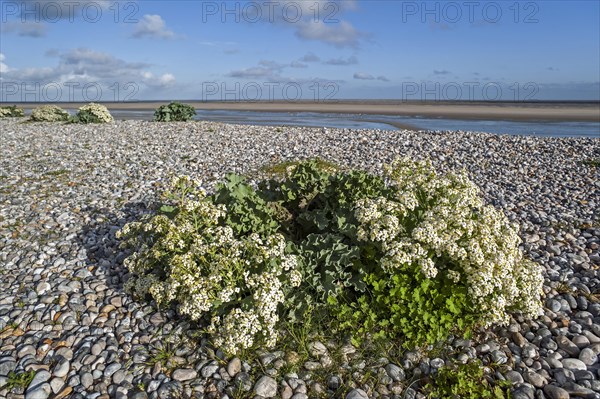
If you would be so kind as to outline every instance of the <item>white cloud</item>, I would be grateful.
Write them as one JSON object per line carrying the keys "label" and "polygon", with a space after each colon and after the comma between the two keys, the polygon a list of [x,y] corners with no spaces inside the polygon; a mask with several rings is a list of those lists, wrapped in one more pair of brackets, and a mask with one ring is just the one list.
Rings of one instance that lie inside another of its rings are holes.
{"label": "white cloud", "polygon": [[[89,83],[96,84],[106,88],[115,87],[116,82],[120,87],[130,84],[140,89],[147,87],[159,87],[172,86],[175,82],[175,76],[168,72],[156,75],[149,71],[150,64],[138,62],[129,62],[107,53],[100,52],[85,48],[78,48],[63,52],[54,53],[59,62],[53,66],[15,69],[7,67],[3,62],[0,66],[5,80],[33,85],[62,84],[69,82],[77,87],[81,87]],[[106,94],[114,94],[114,89],[107,89]]]}
{"label": "white cloud", "polygon": [[279,75],[277,74],[273,68],[263,66],[261,67],[253,67],[247,68],[240,70],[235,70],[229,73],[227,76],[236,78],[249,79],[261,79],[272,80],[279,79]]}
{"label": "white cloud", "polygon": [[296,33],[297,37],[307,40],[321,41],[338,47],[358,47],[360,40],[364,35],[358,31],[349,23],[345,21],[342,21],[336,24],[327,24],[322,21],[310,21],[310,22],[299,24]]}
{"label": "white cloud", "polygon": [[348,58],[341,58],[330,59],[324,62],[324,64],[340,66],[344,66],[358,64],[358,60],[356,56],[352,56]]}
{"label": "white cloud", "polygon": [[285,71],[291,69],[308,68],[308,65],[298,61],[293,61],[285,64],[270,60],[261,60],[257,66],[242,69],[234,70],[225,75],[230,78],[261,81],[281,84],[285,83],[304,84],[313,84],[317,83],[322,84],[322,90],[331,90],[331,85],[343,83],[343,80],[333,79],[327,79],[316,77],[311,78],[288,76]]}
{"label": "white cloud", "polygon": [[175,33],[170,30],[168,30],[165,22],[160,15],[153,15],[145,14],[136,25],[132,36],[136,38],[144,38],[148,37],[151,38],[172,39],[176,37]]}
{"label": "white cloud", "polygon": [[386,77],[382,75],[380,75],[376,77],[375,76],[368,73],[362,72],[358,72],[353,75],[354,79],[361,80],[377,80],[385,82],[389,82],[390,80]]}
{"label": "white cloud", "polygon": [[309,63],[310,62],[318,62],[320,61],[320,57],[311,52],[309,52],[300,59],[300,61]]}
{"label": "white cloud", "polygon": [[353,75],[354,79],[363,80],[374,80],[375,78],[374,76],[367,73],[362,72],[358,72]]}
{"label": "white cloud", "polygon": [[[309,1],[287,0],[281,0],[276,2],[256,2],[254,7],[248,10],[247,14],[241,13],[242,20],[256,22],[257,14],[262,22],[293,29],[297,37],[303,40],[314,40],[340,47],[358,47],[359,43],[366,35],[354,28],[352,24],[342,19],[343,14],[357,9],[357,0],[313,0]],[[256,8],[260,8],[258,14]]]}
{"label": "white cloud", "polygon": [[170,85],[175,82],[175,78],[173,74],[168,73],[164,73],[166,74],[161,75],[158,80],[161,84],[162,85]]}
{"label": "white cloud", "polygon": [[10,71],[10,68],[3,62],[5,59],[6,58],[4,54],[2,53],[0,53],[0,73],[5,73]]}
{"label": "white cloud", "polygon": [[174,75],[170,73],[166,73],[161,75],[157,77],[150,72],[146,71],[142,71],[140,74],[143,79],[143,82],[147,85],[153,87],[165,87],[170,86],[174,84],[176,80]]}
{"label": "white cloud", "polygon": [[282,71],[287,68],[307,68],[308,66],[298,61],[293,61],[288,64],[284,64],[271,60],[259,60],[258,66],[232,71],[226,76],[231,77],[245,79],[261,79],[277,81],[286,79],[281,76]]}

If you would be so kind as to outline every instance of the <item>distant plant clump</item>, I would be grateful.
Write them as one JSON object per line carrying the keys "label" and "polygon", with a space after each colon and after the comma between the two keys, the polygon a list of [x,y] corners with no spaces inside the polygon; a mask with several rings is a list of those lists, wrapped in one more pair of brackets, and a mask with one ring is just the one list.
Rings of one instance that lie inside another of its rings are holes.
{"label": "distant plant clump", "polygon": [[479,189],[464,173],[438,175],[430,163],[400,159],[389,165],[383,177],[358,170],[342,171],[323,161],[288,163],[277,169],[283,176],[259,182],[257,188],[238,175],[230,175],[211,196],[206,194],[192,178],[177,178],[158,213],[126,225],[118,235],[133,252],[124,262],[133,275],[125,288],[139,298],[151,297],[161,306],[177,305],[181,313],[206,325],[216,345],[232,355],[246,349],[275,345],[287,325],[307,322],[304,316],[311,311],[328,325],[314,325],[315,329],[333,331],[340,336],[348,336],[357,345],[366,339],[400,340],[407,348],[442,342],[450,335],[466,335],[476,327],[507,323],[513,311],[532,318],[540,313],[543,277],[541,266],[523,257],[517,225],[511,224],[501,212],[483,203]]}
{"label": "distant plant clump", "polygon": [[109,123],[114,121],[114,120],[108,109],[103,105],[95,103],[89,103],[79,108],[77,114],[69,120],[73,123],[81,123],[85,124],[92,123]]}
{"label": "distant plant clump", "polygon": [[13,105],[14,106],[6,106],[0,107],[0,118],[15,117],[23,117],[24,115],[24,110]]}
{"label": "distant plant clump", "polygon": [[163,105],[156,109],[154,115],[154,121],[161,122],[178,122],[183,121],[183,122],[191,120],[196,114],[195,109],[191,106],[187,104],[183,104],[178,102],[172,102],[167,105]]}
{"label": "distant plant clump", "polygon": [[68,121],[70,117],[67,111],[55,105],[44,105],[33,110],[30,117],[30,121],[43,122],[61,122]]}

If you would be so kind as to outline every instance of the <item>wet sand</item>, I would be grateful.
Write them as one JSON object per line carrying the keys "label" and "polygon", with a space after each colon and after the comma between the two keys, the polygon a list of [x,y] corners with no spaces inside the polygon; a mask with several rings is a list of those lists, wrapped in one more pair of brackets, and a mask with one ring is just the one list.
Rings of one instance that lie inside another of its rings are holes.
{"label": "wet sand", "polygon": [[[496,103],[484,102],[407,102],[388,100],[358,101],[310,102],[216,102],[182,101],[193,106],[198,110],[224,110],[270,112],[300,112],[366,114],[379,115],[416,116],[431,118],[487,120],[528,121],[558,121],[600,122],[600,103],[583,102],[579,103],[542,102],[534,103],[528,103],[500,102]],[[103,102],[110,110],[153,110],[167,101],[148,102]],[[62,108],[76,108],[84,103],[58,103]],[[39,104],[22,103],[16,105],[26,108],[32,108]]]}

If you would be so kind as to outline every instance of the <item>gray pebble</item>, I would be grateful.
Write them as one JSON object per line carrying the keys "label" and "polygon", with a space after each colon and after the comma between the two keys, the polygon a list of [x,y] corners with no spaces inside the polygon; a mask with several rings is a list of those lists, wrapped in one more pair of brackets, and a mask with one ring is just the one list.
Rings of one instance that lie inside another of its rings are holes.
{"label": "gray pebble", "polygon": [[369,399],[369,398],[366,392],[361,389],[353,389],[346,395],[346,399]]}
{"label": "gray pebble", "polygon": [[255,383],[254,390],[255,394],[261,396],[265,398],[269,398],[277,396],[277,382],[272,378],[268,376],[263,376]]}

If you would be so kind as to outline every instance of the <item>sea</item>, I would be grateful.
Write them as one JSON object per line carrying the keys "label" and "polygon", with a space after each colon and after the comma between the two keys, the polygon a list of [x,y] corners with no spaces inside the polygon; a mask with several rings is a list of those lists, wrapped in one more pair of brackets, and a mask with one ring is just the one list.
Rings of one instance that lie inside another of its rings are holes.
{"label": "sea", "polygon": [[[600,138],[600,122],[557,122],[535,121],[473,120],[450,119],[442,118],[396,116],[368,114],[315,113],[309,112],[269,112],[247,111],[217,110],[197,110],[196,120],[204,120],[245,125],[323,127],[349,129],[369,129],[402,130],[394,124],[405,126],[410,126],[417,130],[450,131],[470,131],[500,134],[557,137],[579,137]],[[112,110],[111,113],[115,119],[153,120],[153,110]],[[74,113],[74,109],[69,112]]]}

